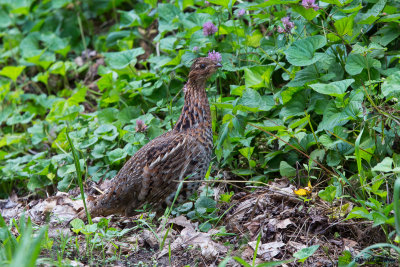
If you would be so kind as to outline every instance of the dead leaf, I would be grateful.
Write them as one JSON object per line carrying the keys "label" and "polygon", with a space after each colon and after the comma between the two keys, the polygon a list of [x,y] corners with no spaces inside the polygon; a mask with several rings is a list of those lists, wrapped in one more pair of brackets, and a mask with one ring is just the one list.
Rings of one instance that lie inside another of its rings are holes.
{"label": "dead leaf", "polygon": [[[281,242],[272,242],[263,244],[260,243],[257,251],[257,255],[261,257],[263,258],[261,259],[268,261],[270,260],[277,255],[282,251],[280,248],[285,246],[285,243]],[[258,241],[253,241],[248,243],[248,245],[254,250],[255,250],[257,242]]]}
{"label": "dead leaf", "polygon": [[184,216],[182,215],[179,216],[175,218],[171,218],[173,219],[168,220],[168,223],[173,223],[173,224],[181,226],[185,228],[194,228],[193,224]]}
{"label": "dead leaf", "polygon": [[[211,234],[207,233],[199,232],[194,229],[190,227],[187,227],[182,230],[179,237],[173,241],[170,247],[171,251],[175,251],[181,249],[185,249],[189,246],[193,246],[194,248],[199,247],[203,256],[208,259],[214,259],[218,255],[222,253],[227,253],[227,248],[221,244],[213,241],[211,238]],[[169,247],[165,246],[162,251],[158,254],[157,258],[160,258],[165,255],[169,252]]]}
{"label": "dead leaf", "polygon": [[280,229],[286,229],[288,225],[294,224],[288,217],[287,219],[279,221],[276,225],[277,228]]}
{"label": "dead leaf", "polygon": [[159,243],[153,232],[152,232],[149,230],[145,229],[141,234],[142,239],[147,243],[150,247],[155,248],[159,245]]}

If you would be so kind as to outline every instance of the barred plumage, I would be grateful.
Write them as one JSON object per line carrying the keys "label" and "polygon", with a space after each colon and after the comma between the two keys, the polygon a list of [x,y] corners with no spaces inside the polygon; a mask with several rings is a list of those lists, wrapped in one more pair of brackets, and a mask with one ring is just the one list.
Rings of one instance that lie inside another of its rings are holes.
{"label": "barred plumage", "polygon": [[[192,65],[189,75],[189,79],[184,88],[185,100],[180,117],[172,130],[154,139],[144,146],[127,161],[112,181],[112,187],[108,189],[106,193],[89,203],[89,208],[92,216],[106,216],[112,214],[123,214],[127,216],[134,214],[136,209],[140,208],[147,203],[160,206],[163,202],[169,204],[174,197],[178,184],[175,180],[181,180],[189,176],[191,180],[199,180],[203,179],[210,163],[212,152],[212,133],[210,108],[205,88],[206,80],[222,65],[208,58],[197,58]],[[186,183],[180,195],[185,198],[194,192],[201,183]],[[80,217],[85,216],[81,211]]]}

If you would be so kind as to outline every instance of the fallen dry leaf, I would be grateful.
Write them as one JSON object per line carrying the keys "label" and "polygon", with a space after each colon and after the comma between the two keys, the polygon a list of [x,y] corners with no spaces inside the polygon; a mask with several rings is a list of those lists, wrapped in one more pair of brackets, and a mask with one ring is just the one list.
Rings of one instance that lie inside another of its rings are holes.
{"label": "fallen dry leaf", "polygon": [[[197,232],[194,228],[190,227],[185,227],[181,232],[178,238],[174,240],[170,247],[171,251],[175,251],[181,249],[185,249],[189,246],[193,246],[194,248],[199,247],[203,256],[208,259],[214,259],[218,255],[222,253],[227,253],[227,248],[221,244],[213,241],[210,233]],[[162,251],[158,254],[157,258],[160,258],[165,255],[169,252],[169,247],[165,246]]]}
{"label": "fallen dry leaf", "polygon": [[[268,261],[270,260],[277,255],[283,250],[279,249],[285,246],[285,243],[281,242],[272,242],[263,244],[260,243],[258,247],[257,254],[259,256],[263,258],[261,259]],[[254,250],[255,250],[257,242],[258,241],[253,241],[248,243],[248,245]]]}

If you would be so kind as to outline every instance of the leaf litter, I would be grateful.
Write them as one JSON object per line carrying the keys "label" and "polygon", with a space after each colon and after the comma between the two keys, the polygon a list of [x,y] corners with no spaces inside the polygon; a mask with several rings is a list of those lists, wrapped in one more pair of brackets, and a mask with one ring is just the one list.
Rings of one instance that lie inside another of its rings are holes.
{"label": "leaf litter", "polygon": [[[277,180],[277,182],[271,182],[268,187],[261,187],[250,193],[234,195],[229,205],[233,206],[226,214],[218,225],[207,232],[200,232],[198,222],[193,222],[184,215],[160,219],[156,228],[133,227],[137,219],[144,219],[148,215],[140,214],[132,218],[113,216],[109,216],[109,225],[118,231],[129,230],[122,236],[105,247],[107,255],[113,255],[117,251],[125,256],[125,260],[120,260],[118,265],[127,266],[133,262],[157,263],[161,266],[171,265],[176,266],[190,265],[207,266],[217,266],[226,256],[238,256],[248,262],[253,261],[254,251],[257,249],[257,263],[292,259],[295,252],[313,245],[324,246],[324,251],[320,248],[305,262],[310,266],[334,266],[332,259],[337,259],[345,249],[354,256],[368,245],[382,240],[385,236],[368,223],[360,223],[351,219],[345,221],[338,213],[336,217],[331,216],[335,210],[320,198],[314,198],[312,203],[308,204],[297,197],[288,181]],[[59,192],[54,196],[46,199],[30,200],[26,197],[18,199],[15,194],[0,202],[1,213],[5,220],[16,219],[25,211],[36,225],[49,225],[49,238],[57,238],[60,234],[74,236],[69,223],[83,207],[82,201],[73,199],[73,195]],[[81,250],[85,250],[84,237],[80,234]],[[236,261],[230,260],[226,266],[240,266]],[[300,266],[300,263],[292,262],[283,266]],[[221,226],[225,226],[227,235],[221,234]],[[374,238],[364,238],[374,230]],[[220,208],[223,212],[228,204],[220,204]],[[94,218],[94,222],[99,222],[101,218]],[[160,246],[165,236],[164,247]],[[260,240],[257,248],[258,236]],[[219,193],[224,193],[220,188]]]}

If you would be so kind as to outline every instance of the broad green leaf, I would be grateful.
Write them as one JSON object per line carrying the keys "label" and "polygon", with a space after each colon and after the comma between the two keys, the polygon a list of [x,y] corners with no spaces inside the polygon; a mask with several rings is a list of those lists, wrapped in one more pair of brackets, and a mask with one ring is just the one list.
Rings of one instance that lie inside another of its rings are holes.
{"label": "broad green leaf", "polygon": [[273,66],[256,66],[258,67],[246,68],[244,69],[245,75],[245,81],[246,87],[251,87],[255,88],[264,87],[270,83],[270,78],[275,67]]}
{"label": "broad green leaf", "polygon": [[343,37],[345,35],[352,36],[353,34],[353,30],[354,16],[357,14],[352,15],[347,17],[345,17],[334,22],[334,25],[336,29],[338,34]]}
{"label": "broad green leaf", "polygon": [[97,116],[99,120],[100,123],[104,124],[108,124],[114,122],[117,118],[117,116],[119,113],[118,109],[114,108],[107,108],[100,110],[97,112]]}
{"label": "broad green leaf", "polygon": [[160,33],[160,34],[177,29],[178,25],[175,24],[177,23],[173,23],[174,19],[178,17],[181,12],[180,11],[175,5],[168,3],[164,4],[158,4],[157,10],[160,18],[159,21],[158,29]]}
{"label": "broad green leaf", "polygon": [[31,127],[27,129],[28,133],[30,133],[31,139],[32,144],[35,145],[39,144],[46,136],[44,125],[41,120],[40,122],[35,124]]}
{"label": "broad green leaf", "polygon": [[393,14],[385,16],[378,20],[380,21],[377,21],[381,23],[385,22],[400,21],[400,14]]}
{"label": "broad green leaf", "polygon": [[8,146],[14,144],[19,143],[26,139],[27,138],[25,134],[5,134],[4,136],[0,137],[0,148],[4,146]]}
{"label": "broad green leaf", "polygon": [[333,4],[338,6],[341,7],[345,4],[343,3],[348,1],[343,0],[322,0],[322,2]]}
{"label": "broad green leaf", "polygon": [[294,177],[296,174],[296,169],[288,164],[286,161],[281,161],[280,164],[279,168],[281,177],[282,176],[289,177]]}
{"label": "broad green leaf", "polygon": [[388,157],[385,157],[382,161],[372,168],[372,171],[383,172],[392,172],[393,170],[393,159]]}
{"label": "broad green leaf", "polygon": [[345,13],[351,13],[359,11],[361,8],[362,10],[362,0],[354,0],[347,6],[339,9],[339,10]]}
{"label": "broad green leaf", "polygon": [[316,53],[316,50],[326,45],[326,41],[325,37],[320,35],[315,35],[317,36],[313,36],[293,42],[292,44],[285,52],[287,60],[293,65],[298,66],[307,66],[313,64],[325,57],[325,53]]}
{"label": "broad green leaf", "polygon": [[8,12],[7,12],[2,9],[0,9],[0,28],[6,28],[12,24],[12,21],[8,14]]}
{"label": "broad green leaf", "polygon": [[[309,164],[313,166],[316,166],[316,164],[313,160],[317,161],[318,162],[322,162],[325,155],[325,150],[323,149],[316,149],[311,152],[310,157]],[[307,149],[309,146],[311,145],[307,145]],[[314,144],[314,141],[313,142]]]}
{"label": "broad green leaf", "polygon": [[318,92],[322,94],[324,94],[337,97],[343,96],[345,94],[346,90],[355,80],[353,79],[348,79],[340,81],[334,82],[327,84],[323,84],[319,83],[310,85],[311,88]]}
{"label": "broad green leaf", "polygon": [[342,110],[337,108],[333,102],[329,102],[326,106],[326,107],[323,114],[323,119],[318,126],[318,131],[323,130],[328,130],[332,131],[334,127],[338,126],[342,126],[346,124],[348,121],[348,115]]}
{"label": "broad green leaf", "polygon": [[35,115],[36,114],[30,114],[30,112],[26,112],[22,115],[21,115],[18,113],[14,115],[7,119],[7,125],[24,124],[26,124],[30,122]]}
{"label": "broad green leaf", "polygon": [[268,111],[272,109],[275,105],[275,103],[272,95],[268,95],[260,96],[260,94],[256,91],[252,89],[246,89],[243,93],[242,97],[238,100],[237,104],[234,109],[234,111],[238,110],[254,112],[263,111]]}
{"label": "broad green leaf", "polygon": [[400,31],[397,30],[397,26],[393,24],[388,24],[390,25],[386,25],[377,31],[371,39],[374,42],[381,44],[382,46],[386,46],[391,42],[394,40],[396,40],[400,34]]}
{"label": "broad green leaf", "polygon": [[112,68],[117,69],[122,69],[128,66],[128,65],[132,65],[136,64],[137,60],[136,57],[145,53],[144,49],[140,47],[138,48],[132,49],[119,52],[112,52],[104,53],[106,63]]}
{"label": "broad green leaf", "polygon": [[244,147],[246,148],[239,149],[239,151],[246,159],[250,160],[252,154],[254,150],[254,147]]}
{"label": "broad green leaf", "polygon": [[361,73],[363,69],[368,69],[375,68],[379,69],[381,67],[381,63],[378,60],[374,59],[368,55],[362,56],[364,55],[358,54],[350,54],[347,59],[345,67],[346,71],[351,75],[356,75]]}
{"label": "broad green leaf", "polygon": [[62,76],[65,76],[66,72],[66,70],[64,62],[60,61],[57,61],[49,68],[48,72],[54,74],[58,74]]}
{"label": "broad green leaf", "polygon": [[290,81],[286,86],[291,87],[297,87],[302,86],[307,83],[318,79],[320,76],[318,72],[314,66],[309,66],[296,72],[296,74],[295,78]]}
{"label": "broad green leaf", "polygon": [[14,84],[15,83],[17,79],[22,72],[25,68],[25,66],[7,66],[1,69],[3,70],[0,71],[0,75],[5,76],[13,80]]}
{"label": "broad green leaf", "polygon": [[377,20],[378,18],[378,17],[385,6],[387,1],[388,0],[378,0],[378,2],[374,5],[362,16],[360,22],[359,20],[358,24],[371,24]]}
{"label": "broad green leaf", "polygon": [[382,92],[382,93],[385,97],[390,96],[399,96],[400,94],[400,71],[398,71],[387,77],[387,78],[383,83],[381,88]]}
{"label": "broad green leaf", "polygon": [[362,207],[354,207],[347,217],[346,216],[346,220],[354,218],[362,218],[366,219],[371,220],[373,219],[371,214],[370,213],[366,208]]}
{"label": "broad green leaf", "polygon": [[201,196],[195,203],[195,208],[198,213],[203,214],[207,212],[213,212],[216,207],[216,202],[212,199],[208,197],[204,196]]}
{"label": "broad green leaf", "polygon": [[315,245],[305,248],[302,249],[293,254],[294,257],[300,260],[298,261],[300,262],[304,262],[307,258],[311,256],[316,252],[320,245]]}
{"label": "broad green leaf", "polygon": [[337,188],[334,186],[328,186],[323,190],[319,191],[318,196],[322,199],[330,203],[335,199],[336,192]]}
{"label": "broad green leaf", "polygon": [[82,230],[85,226],[84,222],[80,219],[78,218],[76,218],[70,222],[70,224],[72,227],[72,231],[77,234]]}
{"label": "broad green leaf", "polygon": [[266,6],[282,5],[286,5],[294,3],[297,3],[301,0],[268,0],[270,1],[265,1],[260,4],[258,4],[256,3],[251,5],[247,8],[250,10],[258,10],[261,8],[268,7]]}
{"label": "broad green leaf", "polygon": [[258,126],[265,130],[270,131],[274,131],[283,130],[287,128],[284,126],[284,122],[280,119],[267,119],[269,120],[264,120],[262,125],[256,125]]}
{"label": "broad green leaf", "polygon": [[316,17],[319,13],[312,8],[306,8],[301,5],[293,5],[292,8],[292,10],[298,13],[302,16],[309,21],[310,21]]}
{"label": "broad green leaf", "polygon": [[97,142],[98,141],[98,137],[96,136],[94,136],[88,139],[85,139],[79,146],[80,149],[85,149],[91,146]]}
{"label": "broad green leaf", "polygon": [[118,161],[124,160],[127,156],[127,152],[124,150],[120,148],[118,148],[111,151],[107,152],[107,156],[109,159],[111,163],[120,162]]}
{"label": "broad green leaf", "polygon": [[226,8],[228,8],[231,1],[232,1],[231,5],[233,6],[236,1],[237,0],[212,0],[208,1],[208,2],[218,5],[222,6]]}
{"label": "broad green leaf", "polygon": [[251,35],[247,35],[246,38],[246,45],[253,47],[258,47],[260,46],[260,42],[263,37],[264,36],[260,33],[261,32],[257,30]]}
{"label": "broad green leaf", "polygon": [[120,28],[131,27],[138,26],[142,24],[141,18],[140,17],[135,10],[136,9],[133,9],[129,11],[119,11],[120,15]]}
{"label": "broad green leaf", "polygon": [[372,226],[373,227],[374,227],[384,224],[388,219],[388,217],[387,217],[381,213],[379,212],[374,211],[372,212],[371,213],[372,217],[374,222]]}

